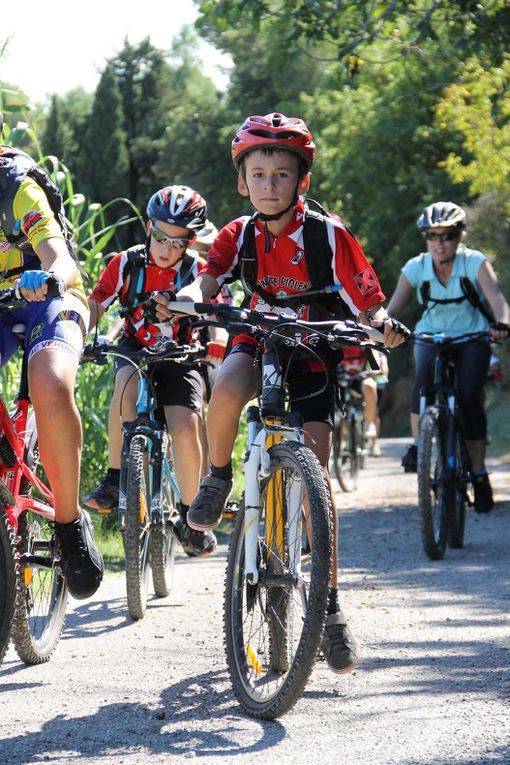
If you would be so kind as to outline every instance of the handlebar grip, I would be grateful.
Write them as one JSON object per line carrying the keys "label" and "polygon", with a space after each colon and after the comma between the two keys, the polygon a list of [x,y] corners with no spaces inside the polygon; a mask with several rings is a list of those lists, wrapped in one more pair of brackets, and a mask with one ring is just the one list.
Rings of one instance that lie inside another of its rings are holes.
{"label": "handlebar grip", "polygon": [[[45,283],[47,286],[47,297],[62,297],[66,290],[67,289],[64,281],[60,278],[52,275],[47,279]],[[24,300],[23,296],[20,291],[19,287],[15,287],[15,295],[18,300]]]}

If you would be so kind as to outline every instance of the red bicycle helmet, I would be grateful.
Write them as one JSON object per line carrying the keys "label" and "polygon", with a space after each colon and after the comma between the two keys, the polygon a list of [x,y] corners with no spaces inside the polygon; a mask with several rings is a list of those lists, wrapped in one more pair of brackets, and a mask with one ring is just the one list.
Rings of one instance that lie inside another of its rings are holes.
{"label": "red bicycle helmet", "polygon": [[249,152],[261,148],[268,148],[272,147],[284,149],[295,153],[304,159],[309,171],[315,158],[315,146],[312,135],[309,131],[306,124],[301,118],[293,117],[287,117],[280,113],[271,113],[264,116],[256,115],[248,117],[238,130],[232,142],[231,154],[235,166],[238,171],[241,159]]}

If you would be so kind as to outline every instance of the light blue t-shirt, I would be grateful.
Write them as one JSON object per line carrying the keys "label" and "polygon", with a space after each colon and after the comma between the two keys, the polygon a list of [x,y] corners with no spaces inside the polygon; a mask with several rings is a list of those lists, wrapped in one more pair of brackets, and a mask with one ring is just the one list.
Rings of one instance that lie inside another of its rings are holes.
{"label": "light blue t-shirt", "polygon": [[447,285],[443,286],[436,277],[431,254],[427,252],[409,260],[402,268],[402,272],[417,291],[418,301],[423,304],[420,289],[424,281],[430,281],[430,295],[428,304],[415,328],[416,333],[443,333],[448,336],[455,336],[470,332],[486,331],[489,327],[489,321],[466,299],[459,303],[433,304],[432,299],[445,300],[464,296],[459,277],[467,276],[476,289],[480,298],[484,297],[477,280],[480,267],[487,258],[482,252],[468,249],[461,243],[457,250],[450,278]]}

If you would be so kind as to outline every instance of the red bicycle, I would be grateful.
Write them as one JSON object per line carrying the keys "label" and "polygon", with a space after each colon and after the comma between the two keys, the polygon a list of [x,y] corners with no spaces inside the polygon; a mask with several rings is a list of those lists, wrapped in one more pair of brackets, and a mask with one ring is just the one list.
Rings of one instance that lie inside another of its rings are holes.
{"label": "red bicycle", "polygon": [[[23,354],[18,396],[14,410],[10,414],[0,395],[0,663],[11,639],[21,660],[28,664],[39,664],[48,660],[60,638],[65,620],[68,594],[67,585],[61,569],[59,551],[54,532],[55,513],[53,499],[42,465],[39,460],[37,428],[28,393],[27,359]],[[0,313],[10,312],[26,305],[13,288],[0,292]],[[25,326],[17,323],[12,330],[23,344]],[[49,284],[49,295],[57,295],[58,283]]]}

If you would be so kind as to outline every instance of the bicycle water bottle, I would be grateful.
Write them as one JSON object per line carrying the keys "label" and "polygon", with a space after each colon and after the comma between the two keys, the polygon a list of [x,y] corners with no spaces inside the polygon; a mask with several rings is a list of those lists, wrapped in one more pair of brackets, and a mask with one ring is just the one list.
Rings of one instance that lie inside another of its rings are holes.
{"label": "bicycle water bottle", "polygon": [[262,412],[263,417],[270,415],[276,415],[280,414],[282,409],[283,387],[283,381],[280,371],[279,358],[277,352],[271,349],[266,349],[263,354],[263,359]]}

